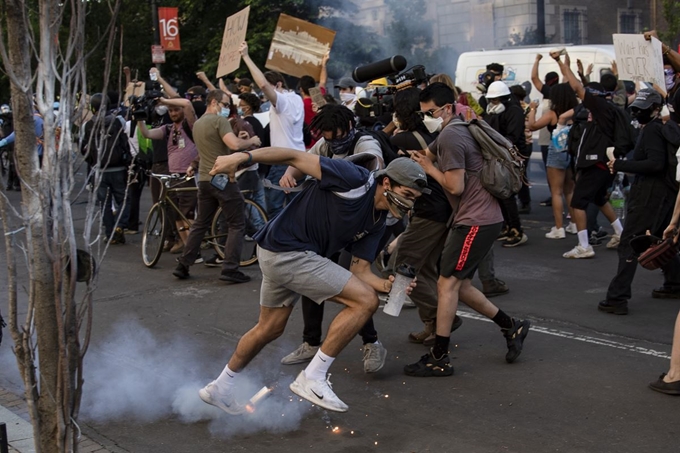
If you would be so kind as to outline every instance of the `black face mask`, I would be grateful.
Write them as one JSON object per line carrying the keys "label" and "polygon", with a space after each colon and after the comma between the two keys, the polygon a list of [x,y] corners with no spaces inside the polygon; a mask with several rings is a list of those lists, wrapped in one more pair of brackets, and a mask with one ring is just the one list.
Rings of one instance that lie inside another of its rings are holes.
{"label": "black face mask", "polygon": [[647,124],[656,118],[653,114],[655,110],[652,106],[650,108],[643,110],[636,109],[634,108],[631,116],[635,119],[641,124],[643,125]]}
{"label": "black face mask", "polygon": [[192,105],[196,114],[197,118],[202,116],[205,112],[207,107],[205,101],[192,101]]}

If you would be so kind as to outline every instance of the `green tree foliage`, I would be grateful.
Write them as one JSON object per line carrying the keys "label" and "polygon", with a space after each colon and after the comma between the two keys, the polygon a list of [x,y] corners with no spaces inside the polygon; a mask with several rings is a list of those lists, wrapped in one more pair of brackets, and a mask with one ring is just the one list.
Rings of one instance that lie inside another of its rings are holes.
{"label": "green tree foliage", "polygon": [[662,42],[669,44],[673,48],[677,48],[678,42],[678,32],[680,29],[680,3],[676,0],[662,0],[662,10],[663,16],[667,23],[666,31],[659,32],[659,36]]}

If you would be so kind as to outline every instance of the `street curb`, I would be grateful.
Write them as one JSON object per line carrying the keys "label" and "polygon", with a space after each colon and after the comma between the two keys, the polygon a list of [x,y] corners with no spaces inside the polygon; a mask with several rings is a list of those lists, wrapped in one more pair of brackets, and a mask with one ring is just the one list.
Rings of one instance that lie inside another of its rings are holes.
{"label": "street curb", "polygon": [[[32,423],[31,424],[27,405],[24,398],[1,387],[0,388],[0,422],[7,424],[8,438],[10,447],[10,451],[16,451],[19,453],[35,453]],[[115,453],[84,435],[82,435],[78,446],[80,453]]]}

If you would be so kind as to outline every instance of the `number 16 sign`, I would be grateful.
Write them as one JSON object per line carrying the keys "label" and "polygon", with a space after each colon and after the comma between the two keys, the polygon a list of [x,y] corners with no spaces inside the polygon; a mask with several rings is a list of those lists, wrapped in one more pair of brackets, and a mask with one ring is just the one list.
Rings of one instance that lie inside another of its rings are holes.
{"label": "number 16 sign", "polygon": [[158,12],[160,36],[160,43],[165,51],[177,51],[181,50],[180,43],[178,16],[178,8],[174,7],[159,7]]}

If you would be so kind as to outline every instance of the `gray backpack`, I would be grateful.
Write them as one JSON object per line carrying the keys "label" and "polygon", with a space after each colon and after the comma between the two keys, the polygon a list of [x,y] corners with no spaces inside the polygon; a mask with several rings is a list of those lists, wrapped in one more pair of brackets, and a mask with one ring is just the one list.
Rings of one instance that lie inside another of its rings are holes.
{"label": "gray backpack", "polygon": [[499,199],[507,199],[520,191],[523,181],[523,158],[513,144],[483,120],[474,119],[469,122],[454,120],[449,125],[467,127],[472,136],[480,147],[483,158],[483,165],[481,171],[472,171],[466,170],[467,173],[479,178],[482,185],[490,194]]}

